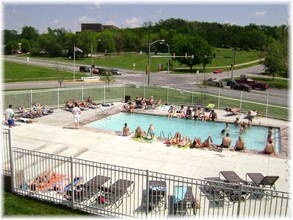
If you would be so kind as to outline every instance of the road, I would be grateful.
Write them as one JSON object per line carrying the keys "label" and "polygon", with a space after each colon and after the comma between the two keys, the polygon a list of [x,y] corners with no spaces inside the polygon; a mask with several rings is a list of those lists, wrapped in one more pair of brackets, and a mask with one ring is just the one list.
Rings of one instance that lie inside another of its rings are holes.
{"label": "road", "polygon": [[[167,86],[180,89],[200,92],[204,92],[210,94],[219,94],[219,88],[213,87],[202,87],[202,81],[211,77],[222,78],[227,78],[231,77],[229,73],[225,72],[221,74],[206,73],[206,74],[198,73],[200,74],[169,74],[166,72],[152,72],[150,75],[150,85],[156,85]],[[247,99],[258,102],[266,102],[268,93],[272,97],[278,97],[276,98],[270,98],[270,103],[276,105],[289,106],[288,94],[288,90],[272,89],[265,91],[260,91],[252,90],[252,93],[243,92],[243,96]],[[147,84],[148,77],[143,71],[127,70],[120,69],[124,73],[119,76],[115,76],[115,84]],[[8,61],[23,63],[30,63],[28,64],[56,68],[57,64],[59,67],[73,72],[74,68],[73,64],[49,61],[39,60],[30,58],[29,61],[24,57],[5,56],[4,59]],[[21,82],[7,83],[3,85],[3,90],[29,89],[38,88],[55,88],[59,87],[59,83],[56,81]],[[233,76],[236,77],[242,75],[254,75],[261,76],[258,74],[264,71],[264,67],[260,64],[255,66],[233,71]],[[62,87],[86,86],[89,85],[103,85],[103,82],[94,82],[73,81],[69,82],[63,82]],[[220,90],[221,95],[237,98],[241,96],[240,91],[231,90],[229,87]],[[75,71],[79,72],[79,65],[75,65]]]}

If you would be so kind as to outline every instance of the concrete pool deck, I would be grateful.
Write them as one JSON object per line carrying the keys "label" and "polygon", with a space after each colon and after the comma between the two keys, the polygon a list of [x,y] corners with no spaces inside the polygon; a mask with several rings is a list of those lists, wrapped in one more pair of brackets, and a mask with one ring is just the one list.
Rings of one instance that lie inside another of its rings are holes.
{"label": "concrete pool deck", "polygon": [[[202,179],[209,176],[218,176],[220,171],[227,170],[232,170],[239,174],[245,180],[245,174],[251,172],[259,172],[265,175],[277,175],[280,177],[276,183],[276,189],[283,191],[290,192],[290,161],[289,148],[290,138],[289,134],[290,122],[262,117],[257,117],[252,123],[282,128],[282,153],[276,156],[262,155],[254,153],[248,153],[236,152],[225,149],[221,153],[213,151],[198,149],[184,149],[172,147],[168,147],[161,141],[156,141],[152,143],[144,143],[132,140],[128,137],[119,136],[117,132],[107,133],[82,127],[78,130],[73,129],[72,114],[64,109],[56,109],[53,114],[36,119],[37,122],[30,124],[24,124],[12,128],[12,140],[13,146],[33,150],[67,156],[72,156],[81,159],[122,166],[140,169],[146,169],[159,172]],[[96,109],[90,109],[86,111],[82,111],[81,118],[82,124],[96,117],[101,110],[116,109],[122,109],[122,103],[115,103],[113,106]],[[216,110],[219,121],[233,122],[236,116],[228,116],[225,110]],[[164,114],[164,112],[159,110],[147,110],[148,113]],[[240,120],[243,120],[244,114],[239,114]],[[121,130],[121,125],[117,125],[116,130]]]}

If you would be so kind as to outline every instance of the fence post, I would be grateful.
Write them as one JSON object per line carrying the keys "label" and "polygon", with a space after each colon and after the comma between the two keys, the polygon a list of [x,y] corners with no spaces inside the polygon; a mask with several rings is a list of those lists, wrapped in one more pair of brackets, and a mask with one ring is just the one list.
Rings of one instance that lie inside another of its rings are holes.
{"label": "fence post", "polygon": [[29,105],[30,109],[32,106],[32,104],[33,100],[32,102],[33,97],[32,99],[32,94],[33,90],[31,88],[30,93],[30,107]]}
{"label": "fence post", "polygon": [[240,211],[241,203],[240,205],[242,197],[243,185],[244,184],[240,183],[237,192],[238,190],[237,194],[238,200],[237,212],[237,216],[239,219]]}
{"label": "fence post", "polygon": [[219,88],[218,101],[218,110],[220,106],[220,98],[221,92],[221,88]]}
{"label": "fence post", "polygon": [[83,99],[84,95],[83,92],[84,94],[84,89],[82,85],[81,90],[82,88],[81,95],[81,101],[85,100]]}
{"label": "fence post", "polygon": [[242,109],[242,99],[243,91],[241,91],[240,96],[240,109]]}
{"label": "fence post", "polygon": [[268,115],[268,110],[269,98],[269,94],[267,94],[267,98],[266,109],[266,116],[265,117],[269,116]]}
{"label": "fence post", "polygon": [[57,107],[59,110],[60,96],[60,90],[58,86],[57,91]]}
{"label": "fence post", "polygon": [[8,129],[9,143],[10,162],[10,166],[11,182],[11,190],[13,194],[15,192],[14,187],[15,189],[15,179],[14,164],[13,154],[12,143],[12,133],[11,129]]}
{"label": "fence post", "polygon": [[71,208],[74,209],[74,179],[73,174],[74,176],[73,167],[73,158],[74,157],[70,156],[70,167],[71,183]]}
{"label": "fence post", "polygon": [[194,97],[193,99],[194,91],[194,86],[192,89],[192,101],[191,106],[195,106],[193,105],[194,101]]}
{"label": "fence post", "polygon": [[106,85],[104,83],[104,90],[103,99],[104,99],[103,103],[105,103],[105,93]]}
{"label": "fence post", "polygon": [[124,93],[122,99],[122,102],[124,98],[123,97],[127,96],[126,95],[126,85],[125,83],[123,87],[124,89]]}
{"label": "fence post", "polygon": [[146,97],[145,92],[145,87],[146,87],[144,83],[144,97]]}
{"label": "fence post", "polygon": [[149,207],[149,170],[146,170],[146,211],[145,209],[146,213],[146,218],[148,217]]}
{"label": "fence post", "polygon": [[169,103],[169,87],[165,88],[167,89],[167,102],[165,103]]}

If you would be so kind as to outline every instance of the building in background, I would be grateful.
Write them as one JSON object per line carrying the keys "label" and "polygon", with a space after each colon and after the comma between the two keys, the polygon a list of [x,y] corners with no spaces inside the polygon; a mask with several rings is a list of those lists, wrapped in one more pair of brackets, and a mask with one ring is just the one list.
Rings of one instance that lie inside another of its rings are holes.
{"label": "building in background", "polygon": [[99,23],[82,23],[81,26],[81,31],[88,30],[97,31],[95,32],[100,32],[107,29],[112,29],[116,28],[117,30],[117,27],[113,25],[103,25]]}

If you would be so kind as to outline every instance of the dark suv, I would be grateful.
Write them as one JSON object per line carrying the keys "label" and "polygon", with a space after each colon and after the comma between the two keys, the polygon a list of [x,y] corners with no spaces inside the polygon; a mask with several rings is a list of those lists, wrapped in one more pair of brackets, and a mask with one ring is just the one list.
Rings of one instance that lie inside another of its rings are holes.
{"label": "dark suv", "polygon": [[82,72],[90,72],[90,68],[86,66],[80,66],[79,71]]}

